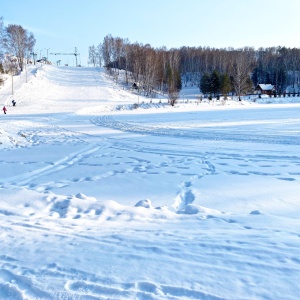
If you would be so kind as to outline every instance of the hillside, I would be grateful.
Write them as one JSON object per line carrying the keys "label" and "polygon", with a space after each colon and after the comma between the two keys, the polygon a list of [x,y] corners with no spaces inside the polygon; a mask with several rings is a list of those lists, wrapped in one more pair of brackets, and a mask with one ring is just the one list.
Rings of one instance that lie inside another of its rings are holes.
{"label": "hillside", "polygon": [[[297,99],[275,99],[278,103],[229,100],[226,104],[204,102],[199,103],[191,97],[189,103],[181,101],[174,107],[168,106],[165,98],[149,100],[115,84],[102,69],[44,66],[36,70],[30,70],[26,84],[23,77],[16,78],[15,91],[16,108],[11,105],[10,88],[8,84],[0,90],[0,103],[7,106],[8,113],[0,117],[0,217],[1,234],[0,263],[0,299],[282,299],[296,299],[300,292],[298,281],[300,274],[299,246],[300,142],[300,105]],[[193,95],[194,91],[185,89],[184,95]]]}

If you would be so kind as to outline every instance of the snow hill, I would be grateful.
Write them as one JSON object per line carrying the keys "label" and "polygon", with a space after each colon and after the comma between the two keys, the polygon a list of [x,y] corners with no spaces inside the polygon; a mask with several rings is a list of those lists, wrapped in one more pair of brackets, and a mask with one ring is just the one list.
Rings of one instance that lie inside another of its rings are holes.
{"label": "snow hill", "polygon": [[[26,82],[24,73],[14,79],[14,93],[12,97],[9,78],[0,90],[0,104],[6,105],[8,112],[0,117],[0,229],[0,299],[231,299],[297,299],[299,295],[300,261],[299,257],[300,237],[300,154],[300,98],[244,99],[241,103],[232,99],[224,105],[218,102],[198,102],[195,89],[187,88],[182,91],[180,100],[175,107],[169,106],[165,97],[149,100],[113,82],[103,69],[47,66],[29,68]],[[18,104],[14,107],[10,104],[13,98]]]}

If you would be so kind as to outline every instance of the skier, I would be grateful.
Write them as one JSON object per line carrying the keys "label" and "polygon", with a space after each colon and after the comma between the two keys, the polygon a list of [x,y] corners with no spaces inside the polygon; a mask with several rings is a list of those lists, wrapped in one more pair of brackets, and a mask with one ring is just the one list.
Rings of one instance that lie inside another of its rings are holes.
{"label": "skier", "polygon": [[5,115],[7,110],[5,106],[4,105],[3,110],[3,111]]}
{"label": "skier", "polygon": [[16,101],[14,100],[12,100],[13,107],[14,106],[16,105]]}

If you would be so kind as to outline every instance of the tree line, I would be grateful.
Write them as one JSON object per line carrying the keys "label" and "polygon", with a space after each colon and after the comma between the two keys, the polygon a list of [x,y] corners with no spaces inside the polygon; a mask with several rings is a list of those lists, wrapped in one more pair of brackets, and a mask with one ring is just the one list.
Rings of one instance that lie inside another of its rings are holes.
{"label": "tree line", "polygon": [[278,93],[282,94],[288,86],[294,86],[300,82],[300,49],[296,48],[279,47],[260,48],[256,50],[252,47],[245,47],[237,49],[232,48],[186,47],[167,49],[166,47],[154,48],[148,44],[130,43],[128,39],[107,35],[97,47],[93,46],[89,47],[89,63],[106,67],[117,79],[121,69],[125,70],[125,80],[127,84],[130,75],[137,87],[142,87],[148,95],[154,90],[168,93],[170,101],[176,99],[182,86],[198,86],[201,92],[210,96],[226,95],[233,93],[238,96],[253,92],[255,87],[260,83],[274,84]]}
{"label": "tree line", "polygon": [[167,92],[171,103],[174,103],[178,97],[179,92],[181,88],[180,63],[180,53],[175,49],[168,50],[164,47],[155,49],[148,44],[144,45],[139,43],[130,43],[128,39],[124,39],[107,35],[97,47],[93,46],[89,47],[89,62],[94,65],[104,65],[118,81],[119,70],[123,69],[125,72],[125,80],[126,84],[133,81],[135,89],[142,90],[147,96],[152,96],[155,90]]}
{"label": "tree line", "polygon": [[0,73],[8,72],[13,75],[20,70],[22,71],[26,59],[30,56],[30,52],[32,52],[36,41],[33,34],[27,30],[22,27],[21,25],[11,24],[7,26],[4,26],[3,19],[4,18],[0,17]]}

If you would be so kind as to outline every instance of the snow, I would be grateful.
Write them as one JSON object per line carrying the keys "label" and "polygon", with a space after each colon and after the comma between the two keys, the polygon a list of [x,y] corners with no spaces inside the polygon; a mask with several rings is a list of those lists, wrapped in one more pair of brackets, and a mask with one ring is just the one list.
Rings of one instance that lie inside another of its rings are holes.
{"label": "snow", "polygon": [[[0,119],[0,228],[0,299],[264,299],[295,299],[299,298],[300,261],[299,257],[300,235],[300,183],[300,98],[290,98],[246,99],[240,102],[230,98],[223,106],[220,102],[198,101],[195,88],[187,88],[182,91],[183,98],[172,108],[163,97],[150,100],[133,93],[112,81],[102,69],[48,66],[32,66],[28,71],[28,83],[24,73],[14,78],[14,96],[11,96],[10,79],[0,90],[0,103],[9,109]],[[11,105],[11,99],[17,100],[16,108]]]}

